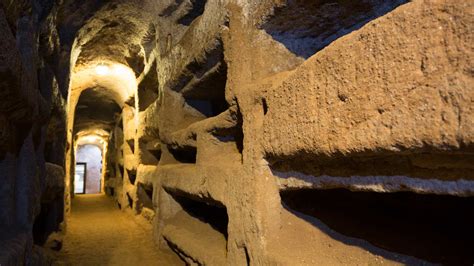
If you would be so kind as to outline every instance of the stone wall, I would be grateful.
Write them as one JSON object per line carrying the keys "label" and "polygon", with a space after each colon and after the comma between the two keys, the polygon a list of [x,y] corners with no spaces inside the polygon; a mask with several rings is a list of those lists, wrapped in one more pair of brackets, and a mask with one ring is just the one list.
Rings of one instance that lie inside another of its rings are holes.
{"label": "stone wall", "polygon": [[[471,251],[474,195],[473,156],[473,44],[474,6],[471,1],[399,0],[326,1],[286,0],[97,1],[0,1],[0,81],[2,101],[0,105],[0,168],[4,182],[0,182],[0,248],[0,263],[21,263],[44,259],[36,250],[58,226],[62,212],[69,212],[75,161],[74,148],[81,137],[92,135],[106,141],[104,152],[104,191],[116,201],[119,208],[144,217],[154,226],[153,236],[160,247],[173,249],[187,264],[236,265],[430,264],[472,264],[474,259]],[[107,67],[109,74],[97,73],[97,67]]]}
{"label": "stone wall", "polygon": [[17,265],[46,263],[49,259],[43,255],[39,246],[45,243],[49,234],[59,229],[64,217],[64,155],[66,147],[66,133],[65,98],[68,89],[58,86],[58,80],[66,78],[57,71],[56,64],[60,57],[60,48],[56,24],[58,5],[50,0],[48,4],[40,5],[34,1],[7,1],[0,1],[0,96],[1,100],[0,107],[0,221],[0,265]]}
{"label": "stone wall", "polygon": [[[115,148],[113,157],[115,175],[110,183],[118,203],[148,217],[153,212],[156,239],[161,245],[170,247],[188,263],[217,265],[228,264],[310,264],[421,263],[418,259],[441,263],[468,262],[473,258],[462,244],[453,244],[457,238],[468,246],[462,232],[473,232],[465,222],[473,217],[457,206],[469,206],[474,193],[472,145],[473,139],[472,76],[472,4],[467,2],[405,1],[291,1],[287,3],[195,1],[189,7],[161,4],[160,19],[153,24],[157,41],[153,57],[147,62],[141,77],[135,102],[135,117],[127,106],[111,140]],[[349,230],[357,227],[357,214],[348,211],[363,207],[368,202],[380,202],[378,208],[390,210],[390,214],[360,209],[367,217],[379,217],[375,226],[390,226],[403,237],[405,244],[396,242],[393,235],[382,236],[370,233],[370,226]],[[445,234],[405,221],[418,212],[424,212],[437,226],[458,224],[461,229]],[[403,248],[409,241],[404,235],[419,233],[450,244],[442,245],[441,256],[428,252],[432,246],[423,240],[414,241],[412,249]],[[331,211],[347,213],[347,227],[337,224],[334,215],[329,215]],[[453,224],[431,213],[435,209],[455,216]],[[328,205],[337,200],[352,201],[355,205]],[[131,122],[138,117],[138,128]]]}

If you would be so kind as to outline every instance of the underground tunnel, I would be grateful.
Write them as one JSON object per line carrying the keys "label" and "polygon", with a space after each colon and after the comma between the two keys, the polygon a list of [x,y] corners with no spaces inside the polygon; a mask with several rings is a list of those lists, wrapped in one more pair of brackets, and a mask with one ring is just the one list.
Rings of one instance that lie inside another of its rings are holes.
{"label": "underground tunnel", "polygon": [[474,3],[470,1],[342,0],[106,0],[0,0],[0,265],[441,265],[473,265],[474,235],[474,67],[473,52]]}

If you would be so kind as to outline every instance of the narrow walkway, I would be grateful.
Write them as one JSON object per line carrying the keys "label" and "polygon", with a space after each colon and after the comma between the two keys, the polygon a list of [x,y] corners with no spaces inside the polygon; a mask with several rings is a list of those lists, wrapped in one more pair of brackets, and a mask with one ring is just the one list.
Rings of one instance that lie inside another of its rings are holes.
{"label": "narrow walkway", "polygon": [[67,233],[63,243],[65,243],[58,257],[58,264],[63,265],[184,265],[174,253],[160,250],[154,245],[151,227],[148,223],[149,228],[144,228],[135,217],[122,212],[115,206],[113,200],[104,195],[97,194],[95,195],[82,195],[76,196],[72,203],[72,212],[68,221]]}

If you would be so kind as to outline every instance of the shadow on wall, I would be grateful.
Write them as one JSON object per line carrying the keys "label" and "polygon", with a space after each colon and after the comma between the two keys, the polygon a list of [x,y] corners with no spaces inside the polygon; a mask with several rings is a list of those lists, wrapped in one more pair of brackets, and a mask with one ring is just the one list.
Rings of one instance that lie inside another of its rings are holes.
{"label": "shadow on wall", "polygon": [[[364,0],[360,1],[344,0],[287,0],[287,5],[279,8],[275,10],[274,14],[262,27],[274,40],[279,42],[284,45],[287,49],[296,55],[306,59],[330,44],[339,38],[360,28],[369,22],[390,12],[399,6],[408,2],[407,0]],[[292,20],[292,24],[287,22]]]}
{"label": "shadow on wall", "polygon": [[436,263],[451,265],[470,265],[474,260],[472,249],[474,214],[473,210],[474,202],[474,197],[461,197],[442,195],[419,194],[407,192],[388,193],[366,192],[355,192],[343,189],[330,189],[326,190],[308,189],[299,190],[281,191],[282,205],[291,212],[325,232],[332,237],[347,244],[359,246],[379,255],[404,263],[413,264],[404,260],[410,258],[394,256],[385,251],[395,252]]}
{"label": "shadow on wall", "polygon": [[93,194],[101,192],[101,187],[102,165],[102,153],[101,148],[95,145],[88,144],[78,146],[76,154],[76,163],[86,163],[87,167],[86,168],[85,191],[86,194]]}

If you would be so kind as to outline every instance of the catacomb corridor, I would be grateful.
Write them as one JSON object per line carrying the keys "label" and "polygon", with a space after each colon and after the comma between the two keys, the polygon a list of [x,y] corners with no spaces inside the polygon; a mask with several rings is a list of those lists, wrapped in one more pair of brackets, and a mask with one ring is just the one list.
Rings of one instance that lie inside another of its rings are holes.
{"label": "catacomb corridor", "polygon": [[0,0],[0,265],[424,265],[474,265],[474,0],[17,0]]}

